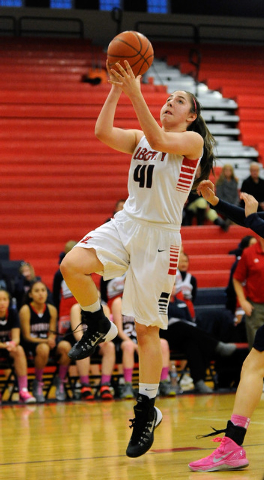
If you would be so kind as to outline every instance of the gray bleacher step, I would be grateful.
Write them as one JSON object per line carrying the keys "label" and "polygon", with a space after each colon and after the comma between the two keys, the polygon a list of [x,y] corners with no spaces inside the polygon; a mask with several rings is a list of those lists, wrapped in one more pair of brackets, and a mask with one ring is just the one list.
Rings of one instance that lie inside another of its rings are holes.
{"label": "gray bleacher step", "polygon": [[254,158],[258,157],[258,151],[252,147],[245,146],[241,147],[237,146],[237,147],[233,146],[231,149],[228,145],[223,145],[219,144],[215,149],[215,154],[216,152],[217,157],[236,158],[241,157],[250,158],[250,157]]}
{"label": "gray bleacher step", "polygon": [[217,165],[228,163],[236,162],[236,174],[241,185],[242,171],[238,166],[238,162],[242,162],[244,170],[245,166],[245,159],[249,162],[258,158],[259,154],[257,150],[250,146],[246,146],[237,140],[240,133],[240,129],[229,124],[239,123],[239,116],[233,112],[239,107],[236,102],[231,98],[224,98],[220,92],[215,90],[210,90],[205,83],[196,83],[192,75],[182,74],[179,69],[167,65],[164,60],[154,59],[153,65],[144,76],[144,81],[148,82],[149,77],[154,78],[154,84],[162,84],[166,86],[168,93],[181,89],[188,91],[196,95],[202,107],[202,113],[203,117],[207,123],[209,129],[214,136],[216,141],[215,154],[217,158]]}
{"label": "gray bleacher step", "polygon": [[231,142],[235,139],[233,138],[237,135],[226,135],[215,133],[212,132],[210,127],[210,123],[209,126],[207,123],[207,125],[209,129],[213,134],[215,138],[216,144],[221,144]]}
{"label": "gray bleacher step", "polygon": [[232,128],[222,124],[210,124],[210,122],[207,122],[207,125],[210,131],[213,135],[223,135],[236,136],[240,134],[240,130],[237,128]]}
{"label": "gray bleacher step", "polygon": [[230,115],[230,113],[225,111],[206,110],[202,112],[202,115],[204,119],[207,123],[210,122],[219,122],[232,123],[236,123],[240,120],[238,115]]}

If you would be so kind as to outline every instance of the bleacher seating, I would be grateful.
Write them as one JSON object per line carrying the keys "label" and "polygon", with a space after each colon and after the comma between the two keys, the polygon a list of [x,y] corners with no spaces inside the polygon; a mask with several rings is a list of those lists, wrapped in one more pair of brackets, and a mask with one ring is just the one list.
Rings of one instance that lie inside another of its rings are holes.
{"label": "bleacher seating", "polygon": [[[82,77],[98,63],[104,65],[105,53],[98,47],[91,46],[91,42],[86,40],[11,38],[4,37],[1,42],[0,51],[1,62],[0,69],[0,135],[2,184],[1,189],[1,202],[3,211],[9,214],[2,216],[0,243],[9,245],[11,260],[23,259],[32,263],[37,274],[51,287],[53,275],[57,269],[59,253],[64,249],[64,244],[70,239],[79,239],[91,229],[101,224],[111,213],[117,199],[127,197],[127,174],[130,160],[129,156],[112,151],[96,139],[93,132],[95,121],[110,86],[104,82],[97,86],[82,82]],[[205,227],[183,227],[183,243],[191,258],[190,269],[198,277],[198,287],[225,287],[232,259],[227,255],[229,250],[235,248],[246,231],[232,226],[227,234],[223,232],[218,227],[206,225]],[[256,158],[256,149],[248,147],[248,151],[237,139],[240,129],[237,125],[237,101],[225,99],[217,91],[208,97],[204,94],[208,88],[205,84],[199,87],[205,108],[204,117],[210,121],[218,142],[218,156],[225,161],[230,157],[224,140],[231,137],[236,144],[238,154],[233,159],[238,163]],[[141,88],[155,118],[159,118],[160,107],[167,97],[167,85],[143,83]],[[116,126],[125,127],[139,127],[130,102],[122,96],[117,112]],[[250,105],[257,111],[260,102]],[[165,55],[155,49],[157,58]],[[176,62],[171,58],[171,66]],[[218,119],[214,118],[217,110]]]}
{"label": "bleacher seating", "polygon": [[264,146],[261,135],[264,130],[264,119],[263,115],[264,95],[262,88],[263,84],[264,65],[263,62],[264,46],[209,44],[194,45],[186,44],[179,44],[176,49],[174,43],[168,42],[159,45],[155,45],[155,54],[167,61],[168,65],[178,67],[183,74],[194,73],[194,68],[188,61],[189,53],[191,48],[198,48],[201,56],[201,62],[199,72],[198,80],[204,84],[210,89],[219,91],[226,98],[233,99],[237,104],[237,113],[241,119],[246,119],[250,121],[259,123],[256,130],[254,125],[245,125],[241,122],[237,125],[241,132],[240,139],[247,145],[254,147],[259,153],[259,160],[264,166]]}
{"label": "bleacher seating", "polygon": [[[156,60],[155,58],[153,65],[146,74],[146,79],[151,79],[152,83],[161,82],[167,86],[169,92],[181,89],[188,90],[195,94],[198,98],[203,108],[202,114],[207,123],[208,127],[215,138],[216,142],[215,152],[216,154],[216,165],[220,168],[226,163],[232,164],[240,187],[243,179],[248,175],[249,165],[252,160],[258,160],[259,153],[255,148],[244,143],[240,139],[239,116],[235,114],[238,106],[237,102],[232,98],[226,98],[218,91],[210,90],[205,83],[197,83],[191,75],[182,74],[180,70],[182,63],[179,64],[179,68],[168,66],[165,60]],[[171,54],[168,54],[169,59]]]}

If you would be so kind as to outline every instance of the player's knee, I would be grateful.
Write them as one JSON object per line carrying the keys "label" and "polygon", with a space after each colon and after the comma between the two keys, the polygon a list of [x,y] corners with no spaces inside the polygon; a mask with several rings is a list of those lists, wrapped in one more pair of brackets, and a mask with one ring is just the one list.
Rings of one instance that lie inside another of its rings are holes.
{"label": "player's knee", "polygon": [[71,274],[72,274],[72,270],[74,269],[74,263],[71,258],[71,255],[67,254],[63,259],[60,265],[60,270],[64,278]]}
{"label": "player's knee", "polygon": [[264,352],[260,352],[256,350],[252,349],[250,353],[246,358],[243,363],[241,373],[241,377],[250,375],[252,373],[256,373],[256,372],[260,375],[264,377]]}

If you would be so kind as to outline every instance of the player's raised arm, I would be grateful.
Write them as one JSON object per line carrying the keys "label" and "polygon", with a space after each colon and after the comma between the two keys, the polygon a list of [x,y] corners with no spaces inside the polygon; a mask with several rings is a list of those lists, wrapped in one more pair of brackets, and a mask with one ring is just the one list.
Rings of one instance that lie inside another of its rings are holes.
{"label": "player's raised arm", "polygon": [[[127,130],[115,127],[114,124],[116,109],[122,90],[119,86],[113,84],[108,96],[102,108],[95,125],[95,136],[101,141],[117,151],[132,154],[143,133],[140,131],[131,129]],[[107,65],[110,81],[113,76]]]}
{"label": "player's raised arm", "polygon": [[[195,119],[197,115],[191,111],[188,96],[185,92],[170,95],[161,110],[161,117],[162,128],[160,126],[151,113],[147,104],[142,94],[140,86],[140,77],[136,78],[128,62],[125,61],[126,68],[125,69],[118,63],[119,72],[111,70],[112,76],[111,83],[117,87],[122,88],[123,92],[130,98],[142,129],[151,147],[156,150],[174,154],[183,155],[191,159],[198,159],[202,154],[204,141],[202,137],[199,133],[192,131],[187,131],[189,126]],[[178,105],[183,108],[179,111]]]}

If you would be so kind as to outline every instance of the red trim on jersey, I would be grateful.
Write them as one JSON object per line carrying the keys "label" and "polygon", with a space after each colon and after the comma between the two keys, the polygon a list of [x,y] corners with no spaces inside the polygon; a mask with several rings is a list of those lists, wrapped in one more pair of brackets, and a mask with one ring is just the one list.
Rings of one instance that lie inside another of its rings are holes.
{"label": "red trim on jersey", "polygon": [[180,248],[181,247],[173,245],[171,246],[170,247],[170,261],[168,273],[170,275],[176,275],[177,268],[179,256],[179,252]]}
{"label": "red trim on jersey", "polygon": [[37,311],[32,304],[31,302],[30,305],[32,309],[37,315],[40,314],[44,314],[47,308],[47,304],[44,304],[44,307],[42,312]]}
{"label": "red trim on jersey", "polygon": [[199,161],[199,159],[193,160],[188,159],[184,157],[182,162],[181,169],[178,181],[176,186],[176,190],[188,193],[193,181],[197,164]]}
{"label": "red trim on jersey", "polygon": [[87,244],[89,239],[93,237],[91,236],[87,235],[79,242],[82,243]]}

